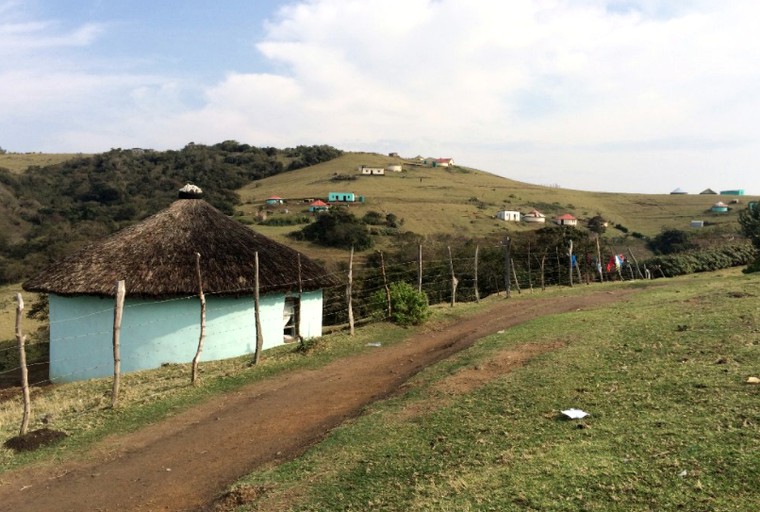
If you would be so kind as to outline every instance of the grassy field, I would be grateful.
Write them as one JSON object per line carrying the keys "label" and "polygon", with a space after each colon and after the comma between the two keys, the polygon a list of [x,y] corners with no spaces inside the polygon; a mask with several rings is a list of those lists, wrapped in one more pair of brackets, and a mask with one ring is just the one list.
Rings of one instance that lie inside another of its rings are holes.
{"label": "grassy field", "polygon": [[[235,486],[241,494],[258,498],[238,510],[641,510],[752,511],[760,498],[760,387],[746,382],[749,376],[760,376],[758,279],[733,270],[664,280],[602,285],[639,288],[643,292],[603,309],[545,317],[483,339],[472,348],[417,375],[401,395],[369,407],[363,416],[337,429],[304,456],[292,462],[253,473]],[[384,344],[396,343],[412,332],[386,324],[374,324],[358,329],[354,339],[341,332],[322,337],[306,357],[286,346],[268,352],[261,367],[249,369],[246,358],[203,364],[203,387],[191,387],[186,364],[124,376],[122,406],[116,411],[109,409],[110,379],[63,385],[33,396],[33,429],[43,424],[66,431],[71,436],[56,447],[21,456],[0,448],[0,471],[49,457],[64,459],[109,434],[133,430],[220,393],[288,369],[312,367],[365,349],[366,340],[382,339]],[[508,373],[479,377],[511,351],[527,347],[552,348]],[[20,403],[0,403],[0,434],[4,439],[15,433],[20,417]],[[432,324],[450,322],[499,298],[491,297],[481,306],[469,304],[436,307]],[[563,420],[558,412],[573,406],[591,413],[585,420]],[[542,294],[581,294],[596,287],[552,288]]]}
{"label": "grassy field", "polygon": [[[252,219],[267,197],[275,195],[292,200],[284,207],[291,213],[304,211],[308,205],[291,199],[309,197],[326,198],[329,192],[353,192],[366,198],[363,204],[355,203],[349,207],[359,218],[370,210],[395,214],[404,220],[403,229],[425,235],[437,233],[452,233],[467,237],[474,237],[537,228],[523,223],[507,223],[493,218],[498,211],[504,209],[527,211],[537,207],[547,218],[569,212],[583,221],[600,214],[612,224],[620,224],[630,231],[649,236],[657,235],[664,227],[689,230],[690,221],[696,219],[712,223],[711,229],[736,231],[738,214],[748,201],[758,198],[749,196],[735,197],[708,195],[656,195],[589,192],[540,186],[515,181],[478,170],[460,167],[450,169],[417,167],[405,164],[406,171],[379,176],[359,176],[354,181],[332,181],[334,174],[357,175],[359,165],[378,166],[406,161],[370,153],[348,153],[337,159],[312,167],[270,177],[253,183],[238,191],[244,203],[238,210],[244,217]],[[296,230],[296,226],[280,227],[256,226],[256,230],[281,241],[296,246],[284,234]],[[727,214],[709,213],[710,207],[719,200],[727,203],[733,199],[741,200]],[[609,228],[608,236],[624,236],[621,231]],[[302,243],[304,247],[321,254],[320,250]]]}
{"label": "grassy field", "polygon": [[37,153],[10,153],[0,154],[0,167],[5,168],[13,172],[20,173],[24,171],[31,166],[37,166],[42,167],[50,165],[54,165],[70,159],[89,155],[80,153],[74,154],[59,154]]}
{"label": "grassy field", "polygon": [[[373,405],[362,417],[334,431],[325,441],[294,462],[256,472],[238,484],[236,493],[259,498],[237,510],[431,510],[487,510],[628,511],[633,510],[756,511],[760,496],[760,386],[746,383],[749,376],[760,376],[758,280],[732,271],[627,286],[646,286],[646,291],[609,308],[543,318],[492,336],[454,358],[420,373],[402,396]],[[486,367],[505,352],[527,344],[564,346],[469,391],[446,384]],[[591,413],[585,420],[563,420],[559,412],[572,406]]]}

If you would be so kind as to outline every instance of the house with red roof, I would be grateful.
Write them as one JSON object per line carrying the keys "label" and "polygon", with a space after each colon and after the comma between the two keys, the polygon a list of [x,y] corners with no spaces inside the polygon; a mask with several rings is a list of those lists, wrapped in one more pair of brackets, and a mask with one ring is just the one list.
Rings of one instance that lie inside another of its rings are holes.
{"label": "house with red roof", "polygon": [[577,226],[578,221],[572,214],[566,213],[555,218],[554,221],[557,225],[568,226]]}

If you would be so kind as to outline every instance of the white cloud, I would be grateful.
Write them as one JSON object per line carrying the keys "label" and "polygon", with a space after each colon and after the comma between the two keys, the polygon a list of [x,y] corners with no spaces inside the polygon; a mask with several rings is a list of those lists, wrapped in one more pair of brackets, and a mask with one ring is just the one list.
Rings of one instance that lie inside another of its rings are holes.
{"label": "white cloud", "polygon": [[[671,2],[666,0],[363,0],[312,0],[285,5],[270,19],[256,47],[271,65],[267,73],[232,70],[215,84],[207,85],[195,108],[187,108],[188,81],[170,77],[97,71],[83,66],[56,67],[52,76],[36,67],[0,73],[0,96],[14,97],[9,77],[36,103],[50,109],[57,102],[83,106],[94,129],[74,120],[70,132],[55,136],[72,150],[88,150],[84,143],[110,146],[178,147],[191,140],[210,143],[231,138],[258,145],[332,144],[340,148],[456,156],[457,161],[501,172],[515,179],[583,188],[613,190],[603,178],[612,171],[638,178],[639,184],[613,183],[620,189],[653,191],[653,187],[689,186],[721,188],[722,184],[703,183],[716,177],[715,166],[733,173],[725,177],[760,193],[760,181],[745,171],[758,163],[760,153],[753,125],[760,111],[755,92],[760,85],[760,41],[754,33],[760,6],[751,0]],[[46,56],[45,49],[93,45],[102,34],[102,25],[84,23],[68,31],[56,30],[54,21],[13,20],[0,27],[0,43]],[[0,105],[22,116],[25,108],[0,98]],[[52,35],[34,39],[52,26]]]}

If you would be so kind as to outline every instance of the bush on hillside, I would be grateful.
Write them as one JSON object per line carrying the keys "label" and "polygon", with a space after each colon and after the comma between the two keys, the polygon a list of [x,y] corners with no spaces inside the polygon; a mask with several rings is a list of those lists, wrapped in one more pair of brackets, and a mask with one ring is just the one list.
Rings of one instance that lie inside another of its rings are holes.
{"label": "bush on hillside", "polygon": [[721,245],[707,249],[667,255],[657,256],[644,262],[648,268],[659,268],[665,276],[671,277],[693,273],[719,270],[736,266],[746,265],[755,259],[757,252],[751,243],[745,241]]}
{"label": "bush on hillside", "polygon": [[[389,320],[401,326],[420,325],[430,316],[428,298],[424,292],[420,292],[406,282],[401,281],[392,283],[389,287],[391,308]],[[376,318],[386,318],[388,311],[388,299],[385,289],[375,291],[371,299],[371,308]]]}

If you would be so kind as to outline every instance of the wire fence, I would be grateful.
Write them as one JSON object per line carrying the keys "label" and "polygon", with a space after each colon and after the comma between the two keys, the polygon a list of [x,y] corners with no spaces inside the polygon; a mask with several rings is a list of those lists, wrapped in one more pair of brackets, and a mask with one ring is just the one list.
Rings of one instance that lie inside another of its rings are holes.
{"label": "wire fence", "polygon": [[[340,283],[321,290],[322,328],[332,330],[344,327],[349,323],[388,319],[390,309],[385,302],[390,283],[404,282],[424,293],[431,304],[469,302],[494,294],[510,295],[530,291],[539,291],[551,286],[577,286],[609,281],[631,280],[652,277],[651,273],[619,254],[609,254],[603,258],[588,251],[576,254],[566,251],[512,251],[508,244],[485,246],[466,244],[458,247],[438,246],[430,250],[419,245],[417,257],[402,253],[387,257],[380,253],[370,254],[360,263],[345,262],[341,269],[325,274]],[[49,340],[31,336],[31,342],[22,344],[27,363],[22,365],[19,339],[0,343],[0,389],[21,386],[22,373],[27,372],[27,385],[33,388],[50,383],[50,372],[55,369],[55,382],[68,382],[108,376],[114,369],[112,348],[114,305],[103,299],[103,306],[84,313],[67,316],[53,312],[47,325],[50,335]],[[152,301],[133,300],[124,306],[124,318],[137,317],[140,321],[126,322],[121,328],[121,338],[130,358],[143,358],[157,367],[165,363],[189,363],[196,351],[201,329],[200,307],[171,308],[175,305],[200,302],[200,294]],[[210,322],[205,334],[207,340],[224,339],[224,344],[243,349],[229,358],[251,353],[256,346],[257,326],[252,312],[254,297],[237,289],[204,293],[207,298],[237,296],[234,300],[218,301],[213,310],[215,321]],[[170,331],[180,325],[180,336],[158,336],[145,342],[145,333]],[[296,278],[289,285],[295,298],[299,288],[310,289],[308,282],[301,282]],[[129,342],[140,339],[139,350],[129,352]],[[141,362],[127,359],[123,368],[139,367]],[[285,325],[280,324],[279,328],[280,344],[285,342]],[[237,315],[235,321],[224,321],[230,315]],[[284,323],[283,311],[279,311],[280,321]],[[281,297],[273,303],[281,307]],[[183,318],[172,318],[173,313]]]}

